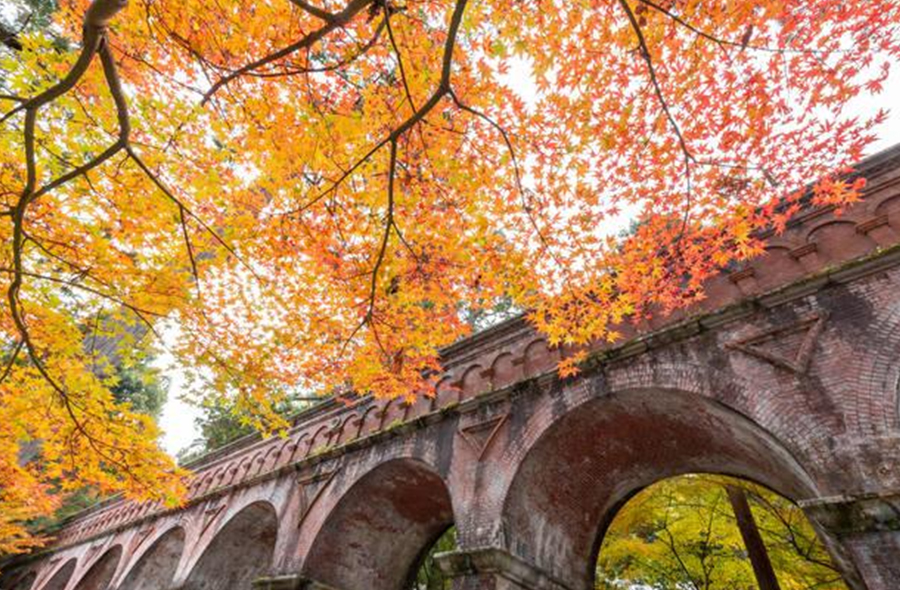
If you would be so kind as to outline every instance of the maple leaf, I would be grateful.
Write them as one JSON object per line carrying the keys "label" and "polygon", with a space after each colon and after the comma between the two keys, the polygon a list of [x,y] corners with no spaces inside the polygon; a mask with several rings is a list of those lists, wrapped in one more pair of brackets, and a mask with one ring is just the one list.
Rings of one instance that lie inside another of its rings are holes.
{"label": "maple leaf", "polygon": [[[861,183],[845,179],[846,169],[872,141],[884,112],[852,119],[843,112],[853,96],[879,90],[899,52],[900,6],[890,0],[844,3],[821,0],[735,0],[726,11],[704,2],[530,2],[511,10],[493,1],[446,0],[412,8],[374,0],[331,2],[154,1],[151,20],[141,4],[109,0],[76,0],[61,5],[51,29],[27,28],[0,49],[0,175],[3,365],[0,387],[0,465],[13,466],[21,446],[41,439],[40,472],[3,467],[0,484],[29,492],[0,499],[0,513],[32,517],[22,502],[34,495],[40,513],[53,503],[47,483],[65,475],[67,486],[91,485],[105,492],[175,503],[183,495],[183,475],[159,447],[157,427],[113,398],[98,355],[84,344],[97,318],[127,318],[147,340],[174,325],[173,354],[196,374],[198,389],[233,404],[247,422],[270,434],[287,426],[272,407],[291,389],[396,397],[433,396],[441,349],[472,331],[460,309],[521,309],[550,342],[576,346],[617,339],[620,324],[689,305],[702,297],[703,279],[735,260],[760,253],[759,232],[784,226],[801,201],[803,185],[817,181],[813,200],[841,209],[859,198]],[[0,543],[24,548],[32,541],[4,527]],[[621,236],[609,225],[608,216],[628,216],[635,224]],[[560,375],[573,375],[580,353],[561,362]]]}

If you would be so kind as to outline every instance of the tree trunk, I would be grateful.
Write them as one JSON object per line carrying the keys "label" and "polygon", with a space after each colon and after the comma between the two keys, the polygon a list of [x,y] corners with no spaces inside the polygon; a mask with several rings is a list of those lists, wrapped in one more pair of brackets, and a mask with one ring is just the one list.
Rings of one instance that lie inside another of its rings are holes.
{"label": "tree trunk", "polygon": [[736,486],[725,486],[743,540],[746,548],[756,577],[759,590],[781,590],[767,551],[753,516],[744,489]]}

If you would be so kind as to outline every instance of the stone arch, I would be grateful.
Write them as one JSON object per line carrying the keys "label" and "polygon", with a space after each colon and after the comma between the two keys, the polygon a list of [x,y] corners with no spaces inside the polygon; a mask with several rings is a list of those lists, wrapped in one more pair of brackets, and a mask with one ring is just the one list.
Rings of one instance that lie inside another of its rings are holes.
{"label": "stone arch", "polygon": [[720,473],[756,481],[793,500],[816,496],[815,486],[804,468],[777,439],[758,424],[721,403],[695,393],[657,388],[626,390],[591,399],[568,410],[544,430],[526,452],[513,477],[501,510],[508,550],[564,581],[572,588],[590,588],[594,564],[601,537],[619,507],[641,489],[663,478],[690,472]]}
{"label": "stone arch", "polygon": [[339,499],[314,538],[303,565],[303,574],[317,581],[344,590],[401,590],[411,576],[423,553],[454,521],[450,492],[442,477],[422,460],[398,457],[382,463],[355,481]]}
{"label": "stone arch", "polygon": [[181,559],[184,547],[185,533],[181,527],[176,526],[166,531],[155,540],[133,563],[124,573],[124,580],[117,586],[117,590],[153,590],[170,587],[178,565]]}
{"label": "stone arch", "polygon": [[122,556],[122,549],[121,545],[117,545],[107,550],[87,571],[74,586],[75,590],[106,590],[109,586],[115,574]]}
{"label": "stone arch", "polygon": [[239,511],[218,530],[188,574],[181,588],[185,590],[229,590],[233,588],[249,588],[253,579],[267,572],[272,566],[274,551],[277,535],[278,523],[275,508],[267,501],[258,501],[250,504]]}
{"label": "stone arch", "polygon": [[73,557],[63,563],[49,578],[40,588],[40,590],[64,590],[73,574],[77,564],[77,559]]}

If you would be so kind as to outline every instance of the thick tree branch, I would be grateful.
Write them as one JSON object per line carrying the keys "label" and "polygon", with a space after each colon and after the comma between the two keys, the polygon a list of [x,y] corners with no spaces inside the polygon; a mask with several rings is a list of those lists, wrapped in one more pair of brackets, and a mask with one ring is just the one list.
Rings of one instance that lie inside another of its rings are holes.
{"label": "thick tree branch", "polygon": [[249,63],[241,67],[216,81],[203,97],[201,104],[208,102],[216,92],[237,78],[261,67],[274,62],[298,51],[313,45],[333,31],[344,26],[361,11],[374,1],[372,0],[351,0],[347,6],[340,12],[335,14],[320,28],[306,35],[296,42],[255,61]]}

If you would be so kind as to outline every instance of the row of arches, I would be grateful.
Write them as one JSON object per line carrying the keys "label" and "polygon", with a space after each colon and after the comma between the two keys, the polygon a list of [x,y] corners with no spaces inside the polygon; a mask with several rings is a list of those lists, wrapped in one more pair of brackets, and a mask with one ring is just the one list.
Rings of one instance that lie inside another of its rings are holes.
{"label": "row of arches", "polygon": [[[303,575],[341,590],[406,590],[413,587],[417,569],[433,543],[454,525],[462,547],[484,541],[484,529],[500,528],[490,540],[577,590],[594,586],[599,546],[615,515],[637,493],[663,479],[690,473],[717,473],[750,480],[794,501],[815,495],[815,484],[797,460],[769,433],[749,419],[711,399],[677,390],[645,389],[584,400],[552,420],[537,419],[521,426],[520,437],[534,444],[511,447],[498,461],[516,466],[506,485],[499,470],[480,477],[481,491],[475,500],[455,498],[448,479],[461,476],[444,471],[421,456],[391,457],[349,481],[328,504],[327,514],[305,545],[299,567]],[[178,587],[184,590],[250,589],[253,578],[273,573],[280,524],[275,507],[267,501],[255,501],[236,513],[219,529]],[[64,563],[44,583],[16,585],[15,590],[166,590],[171,583],[185,552],[185,532],[178,526],[157,537],[134,565],[121,569],[122,547],[109,548],[74,585],[75,561]],[[558,411],[550,406],[537,411]]]}
{"label": "row of arches", "polygon": [[[252,580],[271,566],[277,528],[275,509],[268,502],[256,502],[240,511],[219,532],[206,549],[181,587],[185,590],[224,590],[230,588],[250,588]],[[185,533],[183,527],[175,526],[158,537],[115,586],[119,590],[164,590],[169,588],[185,551]],[[110,587],[119,568],[123,553],[121,545],[115,545],[104,552],[74,585],[71,584],[78,560],[74,557],[59,566],[46,582],[39,586],[40,590],[105,590]],[[11,585],[10,590],[34,590],[35,574],[31,573]]]}

